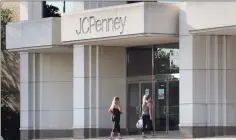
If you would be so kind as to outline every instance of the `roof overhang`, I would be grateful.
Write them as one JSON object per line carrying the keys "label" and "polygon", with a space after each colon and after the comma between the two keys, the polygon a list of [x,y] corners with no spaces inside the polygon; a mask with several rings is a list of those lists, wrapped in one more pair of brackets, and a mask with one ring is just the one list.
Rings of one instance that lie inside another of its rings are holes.
{"label": "roof overhang", "polygon": [[42,18],[42,19],[11,22],[7,24],[6,29],[6,49],[10,51],[39,51],[44,50],[46,49],[50,51],[54,50],[58,50],[59,47],[62,46],[61,39],[61,30],[60,32],[61,26],[61,19],[59,18]]}
{"label": "roof overhang", "polygon": [[118,36],[114,37],[110,37],[95,39],[84,40],[78,41],[78,40],[66,42],[63,43],[66,44],[79,44],[89,46],[89,45],[104,46],[123,46],[127,47],[132,46],[146,45],[159,44],[173,43],[178,42],[179,37],[177,35],[173,35],[155,34],[133,34],[135,35]]}
{"label": "roof overhang", "polygon": [[236,10],[236,2],[204,2],[186,1],[184,6],[186,7],[184,12],[186,15],[187,19],[188,29],[192,34],[201,35],[236,35],[236,20],[235,16]]}
{"label": "roof overhang", "polygon": [[179,13],[178,6],[175,4],[151,2],[139,2],[141,3],[128,4],[95,9],[87,10],[81,12],[66,14],[62,16],[61,27],[61,39],[64,44],[75,44],[88,45],[111,46],[130,46],[143,45],[154,44],[169,43],[178,42],[179,24],[179,19],[178,21]]}
{"label": "roof overhang", "polygon": [[195,30],[191,30],[190,33],[197,35],[236,35],[236,25],[232,25],[234,26],[217,27],[215,28],[203,29]]}

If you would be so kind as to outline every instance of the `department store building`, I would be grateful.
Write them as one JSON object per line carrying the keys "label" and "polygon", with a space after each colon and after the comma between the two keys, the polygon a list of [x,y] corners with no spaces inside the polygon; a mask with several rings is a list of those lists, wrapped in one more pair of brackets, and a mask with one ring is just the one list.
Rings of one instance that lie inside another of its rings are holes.
{"label": "department store building", "polygon": [[190,2],[186,0],[182,2],[149,2],[127,1],[103,1],[91,2],[69,1],[63,2],[63,11],[59,15],[49,16],[45,11],[46,2],[30,2],[22,1],[20,5],[20,22],[12,22],[7,25],[7,31],[6,42],[8,50],[20,52],[20,73],[21,119],[20,123],[21,139],[63,137],[81,138],[109,136],[112,125],[108,110],[114,96],[119,96],[123,110],[121,121],[122,134],[138,134],[139,130],[135,127],[140,114],[141,99],[144,94],[152,94],[153,106],[153,124],[156,132],[177,132],[185,137],[204,137],[236,134],[236,42],[236,2]]}

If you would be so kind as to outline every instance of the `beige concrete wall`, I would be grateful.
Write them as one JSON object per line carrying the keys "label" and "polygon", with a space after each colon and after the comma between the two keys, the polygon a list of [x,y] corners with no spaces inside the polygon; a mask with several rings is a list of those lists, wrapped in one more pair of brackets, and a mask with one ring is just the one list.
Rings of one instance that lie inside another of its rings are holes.
{"label": "beige concrete wall", "polygon": [[201,30],[213,28],[218,28],[224,27],[231,26],[236,24],[236,19],[234,18],[236,9],[235,10],[236,2],[229,2],[231,1],[223,2],[199,2],[191,1],[185,3],[186,8],[187,22],[189,30]]}
{"label": "beige concrete wall", "polygon": [[66,129],[72,129],[73,119],[73,113],[72,109],[73,103],[73,83],[72,79],[73,75],[73,59],[72,54],[68,53],[36,53],[38,54],[21,53],[21,80],[20,84],[21,88],[21,126],[20,130],[29,129],[51,129],[55,130]]}
{"label": "beige concrete wall", "polygon": [[73,80],[74,88],[74,98],[73,96],[74,104],[74,128],[105,128],[110,129],[112,126],[112,124],[108,110],[112,102],[113,97],[116,96],[120,97],[121,102],[123,109],[124,114],[122,114],[121,119],[121,128],[125,128],[126,124],[126,82],[125,47],[103,47],[99,46],[98,48],[94,46],[90,48],[85,46],[74,46],[74,72],[74,82]]}
{"label": "beige concrete wall", "polygon": [[39,89],[40,111],[38,115],[40,115],[40,129],[72,129],[73,119],[73,109],[72,111],[73,103],[73,65],[73,57],[72,53],[42,53],[40,56],[41,58],[39,63],[41,64],[40,73]]}
{"label": "beige concrete wall", "polygon": [[43,18],[45,19],[41,19],[32,21],[31,20],[18,22],[13,22],[8,24],[6,28],[7,33],[6,34],[6,47],[8,50],[21,49],[29,48],[38,46],[41,47],[47,46],[60,45],[61,43],[60,31],[61,27],[61,23],[60,18]]}
{"label": "beige concrete wall", "polygon": [[[185,54],[180,56],[180,76],[181,74],[180,83],[180,126],[235,126],[236,124],[235,100],[236,96],[235,91],[236,90],[235,85],[235,59],[236,61],[235,52],[236,36],[223,36],[215,35],[207,36],[201,35],[201,36],[190,34],[188,30],[188,18],[186,14],[186,7],[186,3],[182,3],[180,10],[180,50],[181,54]],[[199,3],[194,6],[200,5],[209,6],[211,4],[201,4]],[[221,5],[215,4],[216,5],[220,6]],[[192,10],[194,9],[192,6]]]}

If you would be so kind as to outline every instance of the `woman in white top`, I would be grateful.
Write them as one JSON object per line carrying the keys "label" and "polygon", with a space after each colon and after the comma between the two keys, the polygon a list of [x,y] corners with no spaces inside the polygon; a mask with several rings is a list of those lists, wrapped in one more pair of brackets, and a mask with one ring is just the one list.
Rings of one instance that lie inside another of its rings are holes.
{"label": "woman in white top", "polygon": [[144,131],[145,133],[146,129],[147,126],[148,130],[147,131],[151,131],[152,133],[152,135],[154,135],[152,121],[152,107],[151,96],[149,95],[145,95],[143,96],[142,111],[142,116],[143,124],[142,133],[142,137],[145,137]]}

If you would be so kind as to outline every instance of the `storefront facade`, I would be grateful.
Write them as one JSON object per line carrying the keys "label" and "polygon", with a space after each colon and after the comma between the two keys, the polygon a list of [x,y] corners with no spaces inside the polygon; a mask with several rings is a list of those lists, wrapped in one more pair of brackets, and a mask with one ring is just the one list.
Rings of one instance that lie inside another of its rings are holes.
{"label": "storefront facade", "polygon": [[[178,131],[183,137],[200,137],[235,134],[236,130],[235,107],[235,100],[234,72],[234,61],[236,49],[233,47],[235,43],[234,20],[223,16],[216,16],[212,9],[218,10],[217,15],[232,15],[236,2],[222,4],[229,7],[229,11],[225,10],[217,3],[186,2],[172,3],[150,2],[138,2],[130,4],[123,2],[71,2],[71,11],[59,17],[42,18],[42,2],[21,2],[21,21],[9,23],[7,27],[7,50],[20,52],[21,60],[21,139],[52,137],[72,137],[76,138],[108,136],[112,126],[108,109],[114,96],[120,97],[124,112],[121,118],[121,129],[124,134],[135,134],[139,133],[135,126],[140,114],[141,99],[144,94],[152,94],[154,126],[156,132]],[[210,17],[215,17],[211,22]]]}

